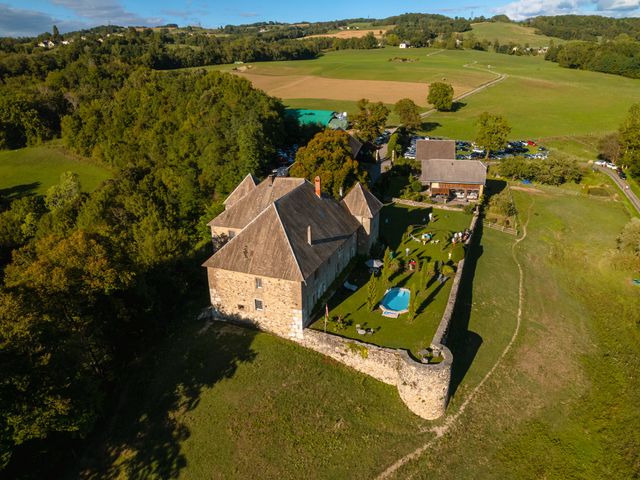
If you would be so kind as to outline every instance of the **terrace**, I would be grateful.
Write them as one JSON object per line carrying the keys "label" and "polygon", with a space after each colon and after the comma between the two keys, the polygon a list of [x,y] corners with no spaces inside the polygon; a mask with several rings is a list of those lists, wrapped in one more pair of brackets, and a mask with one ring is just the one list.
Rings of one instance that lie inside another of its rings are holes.
{"label": "terrace", "polygon": [[[374,310],[369,307],[369,284],[371,274],[363,259],[359,260],[346,279],[348,283],[356,286],[355,292],[341,286],[328,301],[329,318],[326,324],[326,332],[385,347],[407,349],[417,356],[419,351],[429,346],[443,314],[453,282],[449,278],[443,283],[437,280],[438,274],[423,276],[415,269],[410,268],[409,264],[413,259],[419,265],[427,261],[439,261],[441,265],[449,262],[449,253],[452,249],[451,238],[454,233],[468,228],[472,217],[468,213],[394,205],[383,207],[381,213],[380,240],[389,247],[393,257],[405,265],[389,277],[388,288],[407,288],[415,299],[415,317],[409,312],[400,314],[397,319],[383,316],[379,304],[386,291],[382,278],[378,279]],[[325,327],[324,307],[311,328],[324,331]],[[422,234],[433,234],[433,240],[422,244]],[[429,213],[433,213],[433,221],[429,220]],[[377,259],[384,257],[382,251]]]}

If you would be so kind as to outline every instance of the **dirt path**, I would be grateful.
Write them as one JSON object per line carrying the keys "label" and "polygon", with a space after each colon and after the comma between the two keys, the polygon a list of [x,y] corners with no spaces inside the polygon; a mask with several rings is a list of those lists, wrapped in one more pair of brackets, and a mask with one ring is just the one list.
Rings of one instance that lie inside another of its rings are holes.
{"label": "dirt path", "polygon": [[512,256],[518,268],[519,274],[519,294],[518,309],[516,319],[516,326],[509,342],[493,366],[466,398],[455,413],[447,418],[442,425],[435,427],[430,430],[435,435],[429,441],[415,449],[414,451],[399,459],[390,466],[377,477],[378,480],[388,479],[400,468],[413,460],[417,459],[431,446],[440,438],[449,431],[458,419],[464,412],[466,408],[486,382],[492,375],[507,354],[511,349],[518,336],[521,325],[524,299],[524,272],[516,253],[516,248],[527,236],[527,229],[533,204],[533,201],[528,210],[527,220],[523,226],[523,235],[516,240],[512,246]]}
{"label": "dirt path", "polygon": [[[488,88],[505,80],[508,76],[507,74],[503,74],[486,69],[480,68],[474,66],[476,62],[472,64],[467,64],[463,65],[463,68],[467,68],[477,70],[494,74],[497,78],[472,89],[458,96],[453,98],[454,103],[455,102],[480,92]],[[424,118],[432,114],[438,110],[432,109],[427,111],[420,114],[421,117]]]}

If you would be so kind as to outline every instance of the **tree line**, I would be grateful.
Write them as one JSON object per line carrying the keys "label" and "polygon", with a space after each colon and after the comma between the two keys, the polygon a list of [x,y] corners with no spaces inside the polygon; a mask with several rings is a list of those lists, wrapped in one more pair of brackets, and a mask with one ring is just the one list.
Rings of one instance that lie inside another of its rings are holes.
{"label": "tree line", "polygon": [[[206,284],[200,264],[210,252],[206,222],[222,210],[221,201],[249,171],[263,176],[268,166],[265,162],[291,132],[282,103],[253,88],[247,80],[228,74],[205,71],[164,73],[140,67],[132,72],[112,94],[112,100],[98,96],[85,100],[62,120],[62,138],[69,148],[113,167],[113,177],[91,193],[83,193],[76,174],[68,172],[45,195],[0,201],[0,332],[2,385],[0,391],[0,469],[9,464],[16,451],[23,453],[16,458],[32,457],[38,451],[50,452],[47,475],[53,475],[56,457],[64,455],[74,440],[87,437],[113,404],[130,364],[185,320],[184,309],[191,299],[203,305]],[[12,466],[19,471],[29,471],[30,465]]]}

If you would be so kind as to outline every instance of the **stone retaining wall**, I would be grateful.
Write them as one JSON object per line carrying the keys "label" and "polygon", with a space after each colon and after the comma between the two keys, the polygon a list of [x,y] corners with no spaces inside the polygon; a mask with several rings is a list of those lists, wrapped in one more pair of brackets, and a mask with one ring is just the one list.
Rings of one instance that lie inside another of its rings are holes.
{"label": "stone retaining wall", "polygon": [[463,211],[463,205],[460,208],[448,206],[440,204],[431,203],[415,201],[406,199],[396,198],[395,197],[391,199],[393,203],[396,203],[409,206],[423,208],[431,208],[450,211],[461,212]]}
{"label": "stone retaining wall", "polygon": [[411,411],[423,418],[431,420],[438,418],[445,413],[451,372],[452,357],[446,346],[443,352],[445,359],[439,364],[424,364],[412,359],[407,351],[380,347],[355,340],[308,329],[304,333],[304,339],[292,339],[305,347],[332,358],[358,371],[390,385],[396,386],[402,399]]}

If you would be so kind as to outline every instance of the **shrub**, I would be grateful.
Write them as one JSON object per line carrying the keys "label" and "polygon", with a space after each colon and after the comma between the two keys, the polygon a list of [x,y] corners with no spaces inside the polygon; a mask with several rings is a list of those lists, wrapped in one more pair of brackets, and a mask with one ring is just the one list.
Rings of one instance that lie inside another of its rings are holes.
{"label": "shrub", "polygon": [[458,243],[453,246],[453,247],[451,251],[452,254],[451,259],[456,265],[458,263],[464,258],[465,254],[465,249],[463,245],[464,244]]}
{"label": "shrub", "polygon": [[349,342],[348,341],[347,346],[349,350],[350,351],[355,354],[358,354],[364,359],[368,358],[368,353],[369,351],[367,347],[357,344],[354,342]]}

